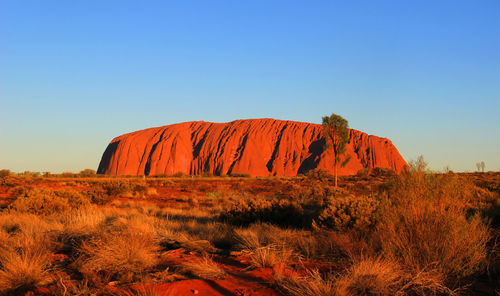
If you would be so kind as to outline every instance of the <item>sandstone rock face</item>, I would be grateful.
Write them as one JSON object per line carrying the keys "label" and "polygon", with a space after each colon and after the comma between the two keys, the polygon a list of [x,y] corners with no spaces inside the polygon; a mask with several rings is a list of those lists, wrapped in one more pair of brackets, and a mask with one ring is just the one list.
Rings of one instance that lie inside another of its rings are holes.
{"label": "sandstone rock face", "polygon": [[[206,173],[217,175],[247,173],[253,176],[293,176],[315,168],[320,168],[333,172],[333,149],[324,149],[325,140],[322,136],[322,128],[319,124],[269,119],[252,119],[250,120],[239,120],[227,123],[189,122],[148,129],[125,134],[112,140],[103,154],[98,170],[99,174],[122,175],[169,175],[180,173],[195,175]],[[351,129],[349,142],[346,151],[351,157],[350,163],[338,170],[339,175],[356,174],[361,168],[386,167],[400,173],[406,163],[390,140],[370,135]]]}

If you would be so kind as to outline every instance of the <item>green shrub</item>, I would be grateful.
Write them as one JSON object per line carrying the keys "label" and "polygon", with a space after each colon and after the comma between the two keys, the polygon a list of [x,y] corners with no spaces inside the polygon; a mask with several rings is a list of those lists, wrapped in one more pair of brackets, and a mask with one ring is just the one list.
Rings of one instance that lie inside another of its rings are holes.
{"label": "green shrub", "polygon": [[173,174],[170,176],[172,177],[180,178],[185,177],[189,176],[182,172],[178,172]]}
{"label": "green shrub", "polygon": [[309,179],[313,180],[322,181],[329,181],[333,180],[333,175],[328,171],[324,169],[312,169],[314,170],[309,170],[306,175]]}
{"label": "green shrub", "polygon": [[370,173],[370,169],[368,168],[363,168],[359,170],[358,169],[357,176],[364,177],[368,177]]}
{"label": "green shrub", "polygon": [[91,202],[83,195],[76,191],[68,189],[55,190],[40,188],[33,188],[18,197],[9,207],[11,211],[35,214],[48,216],[51,215],[56,215],[71,209],[87,207]]}
{"label": "green shrub", "polygon": [[395,174],[394,170],[393,170],[389,168],[376,167],[372,169],[370,173],[371,173],[371,175],[376,177],[389,176],[394,176]]}
{"label": "green shrub", "polygon": [[232,173],[228,175],[230,176],[229,177],[245,178],[249,178],[252,176],[248,173]]}
{"label": "green shrub", "polygon": [[4,178],[10,175],[11,173],[11,171],[7,169],[4,169],[0,170],[0,178]]}
{"label": "green shrub", "polygon": [[229,223],[237,225],[248,225],[257,222],[266,222],[278,225],[300,227],[304,225],[304,210],[298,203],[284,199],[271,201],[262,199],[258,200],[254,200],[242,201],[235,205],[228,211],[221,214],[221,219]]}
{"label": "green shrub", "polygon": [[24,171],[24,172],[19,174],[19,175],[30,178],[35,178],[40,177],[40,172],[34,172],[28,171]]}
{"label": "green shrub", "polygon": [[380,245],[385,256],[398,262],[411,270],[418,271],[431,269],[439,272],[449,279],[458,279],[469,276],[480,271],[485,267],[487,254],[487,243],[490,237],[490,231],[488,226],[478,213],[471,212],[471,204],[477,192],[467,181],[452,174],[441,175],[424,172],[425,164],[417,169],[410,168],[409,172],[403,173],[395,179],[386,199],[381,203],[380,221],[377,227],[377,235]]}
{"label": "green shrub", "polygon": [[94,188],[82,192],[83,195],[87,197],[87,199],[89,199],[91,203],[95,204],[102,205],[106,204],[110,202],[110,198],[108,194],[103,190],[98,188]]}
{"label": "green shrub", "polygon": [[53,190],[35,188],[28,192],[23,196],[18,197],[8,208],[12,211],[35,214],[38,215],[49,215],[58,214],[65,211],[69,210],[71,208],[67,199],[56,195]]}
{"label": "green shrub", "polygon": [[131,184],[132,190],[133,197],[134,196],[139,196],[143,197],[147,194],[148,190],[148,188],[146,184],[137,183],[135,184]]}
{"label": "green shrub", "polygon": [[132,184],[129,182],[125,181],[113,180],[114,181],[109,181],[102,184],[102,187],[108,196],[121,196],[132,193]]}
{"label": "green shrub", "polygon": [[77,177],[77,174],[70,172],[64,172],[59,175],[62,177],[69,178],[73,178]]}
{"label": "green shrub", "polygon": [[77,191],[70,189],[61,189],[59,190],[55,190],[54,193],[57,196],[63,198],[67,200],[70,207],[73,208],[79,208],[86,207],[90,205],[90,199],[86,196]]}
{"label": "green shrub", "polygon": [[32,190],[33,188],[32,186],[22,185],[18,185],[20,186],[16,186],[10,189],[9,192],[13,197],[21,197],[26,196],[28,192]]}
{"label": "green shrub", "polygon": [[339,231],[346,231],[351,229],[360,230],[367,230],[373,227],[376,223],[376,212],[381,201],[373,197],[348,195],[346,196],[333,197],[329,199],[328,204],[322,211],[318,217],[313,222],[316,227],[324,228]]}
{"label": "green shrub", "polygon": [[80,171],[79,175],[83,177],[91,177],[96,175],[96,171],[92,169],[85,169],[81,171]]}
{"label": "green shrub", "polygon": [[344,193],[343,189],[339,188],[336,189],[327,183],[316,180],[312,180],[308,186],[302,186],[291,192],[290,193],[289,199],[293,200],[299,203],[303,206],[308,208],[321,207],[325,206],[328,200],[332,196],[342,194]]}

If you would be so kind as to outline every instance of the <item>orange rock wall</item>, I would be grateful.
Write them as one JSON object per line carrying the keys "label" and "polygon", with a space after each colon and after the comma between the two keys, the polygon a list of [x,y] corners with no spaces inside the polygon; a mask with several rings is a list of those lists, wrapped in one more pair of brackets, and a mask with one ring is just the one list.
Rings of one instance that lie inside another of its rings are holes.
{"label": "orange rock wall", "polygon": [[[331,149],[323,150],[325,140],[322,136],[322,126],[317,124],[269,119],[253,119],[249,120],[239,120],[227,123],[189,122],[142,130],[123,135],[113,139],[103,154],[98,170],[99,174],[122,175],[169,175],[180,173],[197,175],[205,172],[217,175],[236,173],[248,173],[254,176],[282,175],[293,176],[315,168],[321,168],[333,172],[333,153]],[[390,140],[370,135],[351,129],[346,153],[351,154],[351,161],[344,167],[339,169],[339,175],[356,174],[360,169],[377,167],[390,168],[397,172],[401,171],[406,163]]]}

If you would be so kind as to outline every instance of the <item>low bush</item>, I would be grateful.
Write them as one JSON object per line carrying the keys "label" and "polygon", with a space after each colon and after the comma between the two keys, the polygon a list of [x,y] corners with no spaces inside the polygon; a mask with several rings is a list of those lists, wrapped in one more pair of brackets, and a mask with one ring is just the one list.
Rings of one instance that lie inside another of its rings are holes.
{"label": "low bush", "polygon": [[182,172],[178,172],[173,174],[169,177],[181,178],[186,177],[187,177],[189,176]]}
{"label": "low bush", "polygon": [[348,195],[347,196],[331,197],[329,200],[327,205],[312,224],[316,227],[328,229],[336,231],[347,231],[353,229],[357,231],[365,231],[373,228],[377,221],[376,214],[380,201],[373,197]]}
{"label": "low bush", "polygon": [[3,169],[1,170],[0,171],[0,179],[3,178],[4,178],[10,175],[11,173],[11,171],[7,169]]}
{"label": "low bush", "polygon": [[22,185],[18,185],[20,186],[17,186],[10,188],[9,192],[11,195],[12,196],[16,198],[21,197],[25,197],[29,191],[33,190],[33,186]]}
{"label": "low bush", "polygon": [[9,210],[17,212],[28,213],[39,215],[56,215],[71,209],[70,205],[67,199],[56,195],[53,190],[35,188],[27,192],[25,196],[21,196],[17,198],[14,202],[9,205]]}
{"label": "low bush", "polygon": [[70,178],[74,178],[78,176],[78,174],[71,172],[64,172],[60,174],[61,177]]}
{"label": "low bush", "polygon": [[82,177],[92,177],[96,175],[96,171],[92,169],[85,169],[81,171],[80,171],[79,175]]}
{"label": "low bush", "polygon": [[358,169],[357,176],[364,177],[364,178],[368,177],[370,173],[370,169],[368,168],[363,168],[359,170]]}
{"label": "low bush", "polygon": [[371,168],[370,174],[373,176],[378,177],[389,176],[394,176],[395,174],[394,170],[390,169],[391,168],[376,167],[372,169]]}
{"label": "low bush", "polygon": [[333,180],[333,175],[328,171],[324,169],[312,169],[314,170],[309,170],[306,174],[307,178],[312,179],[310,180],[325,181],[329,181]]}
{"label": "low bush", "polygon": [[250,178],[251,176],[250,174],[246,173],[232,173],[228,175],[229,177],[242,178]]}
{"label": "low bush", "polygon": [[333,196],[337,196],[345,193],[343,189],[339,188],[336,189],[327,182],[323,182],[316,180],[310,180],[310,183],[306,186],[302,186],[291,192],[286,197],[301,204],[304,208],[316,208],[325,206],[329,198]]}
{"label": "low bush", "polygon": [[77,191],[70,189],[62,189],[58,190],[53,191],[55,195],[55,196],[60,197],[67,200],[70,207],[73,208],[81,208],[89,206],[91,201],[90,200],[87,196]]}
{"label": "low bush", "polygon": [[130,182],[126,181],[112,180],[113,181],[103,182],[101,186],[108,196],[121,196],[132,193],[132,186]]}
{"label": "low bush", "polygon": [[415,272],[431,269],[440,272],[450,281],[455,281],[479,272],[485,268],[487,255],[487,243],[490,237],[490,230],[484,219],[477,213],[470,212],[474,189],[468,183],[452,174],[440,175],[425,172],[424,165],[417,169],[412,169],[408,172],[402,174],[395,179],[387,196],[382,202],[380,220],[377,227],[376,235],[384,256]]}
{"label": "low bush", "polygon": [[110,197],[107,193],[107,192],[99,188],[91,188],[91,189],[83,191],[82,193],[90,202],[94,204],[103,205],[108,203],[111,201]]}
{"label": "low bush", "polygon": [[9,210],[17,212],[28,213],[47,216],[52,215],[56,215],[72,209],[86,207],[90,205],[90,200],[80,193],[76,191],[68,189],[55,190],[40,188],[34,188],[27,191],[23,190],[22,195],[18,196],[16,200],[9,205]]}
{"label": "low bush", "polygon": [[220,217],[222,220],[235,225],[248,225],[257,222],[266,222],[278,225],[300,227],[304,225],[304,211],[298,203],[284,199],[276,201],[272,201],[263,199],[253,199],[255,200],[242,201],[235,205],[228,211],[221,214]]}

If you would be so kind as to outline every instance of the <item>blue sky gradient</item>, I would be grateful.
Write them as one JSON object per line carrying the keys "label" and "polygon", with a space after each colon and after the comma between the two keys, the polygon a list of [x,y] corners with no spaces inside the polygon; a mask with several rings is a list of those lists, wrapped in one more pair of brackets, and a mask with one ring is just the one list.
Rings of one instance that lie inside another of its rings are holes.
{"label": "blue sky gradient", "polygon": [[321,123],[321,117],[333,112],[346,117],[352,128],[391,139],[407,161],[423,155],[432,169],[441,170],[448,165],[456,171],[473,171],[476,162],[485,161],[487,170],[500,171],[500,1],[230,1],[4,1],[0,2],[0,167],[18,171],[79,171],[85,168],[96,169],[103,151],[111,139],[124,133],[146,128],[193,120],[224,122],[246,118],[271,118]]}

